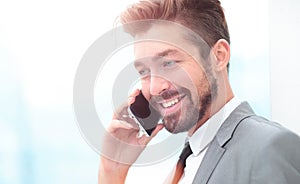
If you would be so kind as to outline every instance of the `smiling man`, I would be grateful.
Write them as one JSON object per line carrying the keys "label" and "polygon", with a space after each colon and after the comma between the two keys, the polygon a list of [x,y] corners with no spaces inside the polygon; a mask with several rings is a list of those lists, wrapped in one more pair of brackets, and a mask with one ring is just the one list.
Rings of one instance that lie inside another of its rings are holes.
{"label": "smiling man", "polygon": [[[206,183],[217,184],[224,183],[228,184],[237,183],[276,183],[280,184],[291,183],[300,183],[300,140],[298,136],[279,125],[264,118],[256,116],[247,102],[242,102],[235,97],[229,83],[228,76],[230,53],[230,40],[226,20],[219,0],[154,0],[152,1],[142,1],[131,6],[121,15],[121,21],[126,31],[135,37],[137,41],[134,45],[135,61],[136,70],[141,76],[142,89],[134,92],[128,97],[128,104],[116,113],[108,129],[108,135],[104,144],[109,151],[103,155],[110,155],[110,159],[102,155],[99,170],[99,183],[124,183],[129,169],[136,160],[152,138],[163,128],[172,133],[188,132],[186,146],[177,164],[166,179],[165,183]],[[138,130],[130,120],[122,118],[125,109],[131,104],[135,102],[135,97],[141,92],[149,102],[161,114],[163,123],[158,125],[150,137],[137,137]]]}
{"label": "smiling man", "polygon": [[[135,44],[134,49],[136,58],[144,58],[135,62],[136,69],[141,74],[142,89],[142,93],[149,99],[151,104],[163,115],[163,125],[170,133],[177,133],[186,131],[190,131],[190,135],[206,120],[207,120],[212,112],[209,111],[213,101],[219,101],[223,100],[222,104],[233,96],[232,92],[229,86],[224,86],[223,81],[223,77],[220,78],[222,84],[221,88],[229,88],[225,91],[228,95],[227,99],[220,95],[220,100],[216,94],[218,89],[216,75],[215,77],[210,68],[205,70],[199,61],[208,62],[201,57],[199,48],[190,43],[186,40],[177,34],[183,31],[176,28],[177,26],[168,25],[168,22],[163,22],[156,21],[157,25],[153,25],[145,34],[140,34],[137,39],[144,40],[151,38],[157,40],[163,40],[164,37],[172,38],[172,41],[176,40],[184,50],[170,44],[164,42],[154,41],[145,41]],[[214,107],[214,111],[220,110],[221,105]],[[220,40],[220,44],[227,44],[225,40]],[[223,66],[218,66],[226,68],[227,61],[224,61]],[[174,31],[171,33],[168,31],[171,27]],[[227,76],[225,69],[223,75]],[[230,57],[225,55],[221,57]]]}

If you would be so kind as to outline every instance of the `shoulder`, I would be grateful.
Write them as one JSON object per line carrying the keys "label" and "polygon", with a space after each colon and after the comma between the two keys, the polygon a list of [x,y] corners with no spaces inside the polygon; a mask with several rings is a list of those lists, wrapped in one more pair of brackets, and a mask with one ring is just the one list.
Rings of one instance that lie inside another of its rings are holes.
{"label": "shoulder", "polygon": [[243,120],[237,128],[236,133],[242,132],[244,137],[246,136],[247,139],[251,139],[251,143],[249,149],[251,149],[252,154],[253,158],[251,179],[258,183],[263,182],[267,182],[266,178],[270,181],[274,181],[274,183],[292,183],[300,181],[300,139],[298,135],[285,128],[279,124],[268,120],[264,118],[255,115],[247,118]]}
{"label": "shoulder", "polygon": [[262,117],[255,115],[246,118],[241,121],[239,125],[238,125],[234,134],[238,134],[242,136],[252,140],[255,141],[258,148],[256,149],[264,149],[264,147],[274,148],[279,147],[286,147],[296,149],[300,152],[300,138],[298,135],[284,127],[278,123],[274,122]]}
{"label": "shoulder", "polygon": [[291,131],[284,127],[280,124],[276,122],[271,121],[263,117],[255,115],[252,115],[242,120],[237,127],[237,131],[241,131],[243,132],[245,131],[251,134],[255,134],[259,138],[265,138],[262,140],[270,140],[275,139],[278,137],[293,137],[299,140],[299,136]]}

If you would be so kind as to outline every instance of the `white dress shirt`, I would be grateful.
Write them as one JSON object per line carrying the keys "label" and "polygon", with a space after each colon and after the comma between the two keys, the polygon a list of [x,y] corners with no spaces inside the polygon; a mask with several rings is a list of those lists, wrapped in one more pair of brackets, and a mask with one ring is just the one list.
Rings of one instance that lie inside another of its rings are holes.
{"label": "white dress shirt", "polygon": [[234,97],[223,107],[200,127],[198,129],[191,137],[187,137],[189,142],[193,153],[187,158],[186,163],[186,167],[185,167],[183,175],[179,182],[179,184],[190,184],[192,183],[198,169],[206,152],[208,148],[209,143],[212,141],[216,134],[219,129],[223,123],[237,106],[242,102],[235,97]]}

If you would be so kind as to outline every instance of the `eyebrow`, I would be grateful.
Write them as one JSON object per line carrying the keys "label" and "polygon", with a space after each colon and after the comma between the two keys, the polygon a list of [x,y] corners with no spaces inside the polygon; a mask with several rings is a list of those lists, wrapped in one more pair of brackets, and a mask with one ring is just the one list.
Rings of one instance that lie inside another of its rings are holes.
{"label": "eyebrow", "polygon": [[168,49],[166,50],[156,54],[156,56],[161,57],[168,56],[166,55],[174,54],[178,53],[178,50],[172,49]]}
{"label": "eyebrow", "polygon": [[[174,49],[169,49],[165,50],[156,54],[155,54],[154,58],[158,58],[167,56],[172,54],[176,54],[179,53],[178,50]],[[137,67],[143,65],[143,61],[142,63],[143,58],[139,59],[136,59],[134,62],[134,66]]]}

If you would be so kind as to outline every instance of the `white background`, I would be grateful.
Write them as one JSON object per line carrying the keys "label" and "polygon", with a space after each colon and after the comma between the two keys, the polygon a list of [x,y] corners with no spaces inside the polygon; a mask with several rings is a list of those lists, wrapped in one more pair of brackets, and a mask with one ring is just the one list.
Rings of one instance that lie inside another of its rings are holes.
{"label": "white background", "polygon": [[[131,1],[116,0],[104,1],[89,0],[83,1],[60,0],[46,1],[30,0],[26,1],[16,0],[5,1],[1,0],[0,5],[0,164],[0,183],[16,184],[21,183],[29,184],[40,183],[46,184],[61,183],[97,183],[98,156],[86,143],[82,138],[77,127],[72,107],[73,83],[75,72],[81,58],[89,46],[105,32],[114,27],[115,18]],[[298,10],[300,6],[298,0],[277,1],[247,0],[223,0],[232,40],[232,53],[230,77],[236,95],[243,100],[248,100],[257,113],[279,122],[300,135],[299,101],[300,86],[298,68],[299,68],[298,49],[300,20]],[[148,178],[142,183],[160,183],[173,165],[176,159],[175,157],[159,164],[146,167],[135,167],[129,172],[128,183],[140,183],[139,179]]]}

